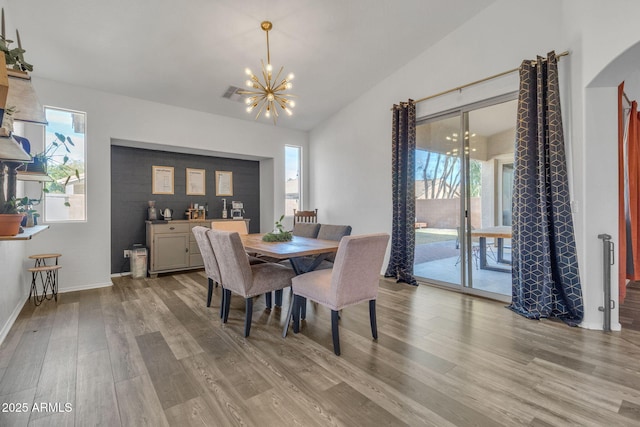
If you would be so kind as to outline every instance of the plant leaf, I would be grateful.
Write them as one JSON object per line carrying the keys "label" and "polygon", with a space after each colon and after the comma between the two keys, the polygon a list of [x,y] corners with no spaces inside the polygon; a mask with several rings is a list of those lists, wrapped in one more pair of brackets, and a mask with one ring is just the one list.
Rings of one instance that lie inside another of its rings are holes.
{"label": "plant leaf", "polygon": [[55,134],[58,139],[59,140],[64,143],[66,139],[65,135],[61,134],[62,133],[55,132]]}
{"label": "plant leaf", "polygon": [[69,202],[65,202],[64,204],[66,207],[70,207],[70,203]]}

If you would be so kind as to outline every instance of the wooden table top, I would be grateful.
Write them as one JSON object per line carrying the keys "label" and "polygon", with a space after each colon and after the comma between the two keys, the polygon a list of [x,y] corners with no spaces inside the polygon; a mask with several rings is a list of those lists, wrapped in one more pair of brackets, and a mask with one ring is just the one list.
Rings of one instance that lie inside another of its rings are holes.
{"label": "wooden table top", "polygon": [[266,242],[262,241],[263,234],[249,234],[240,236],[245,249],[249,252],[255,252],[278,259],[284,259],[311,255],[315,255],[323,253],[337,252],[337,250],[340,242],[336,241],[294,236],[291,242]]}
{"label": "wooden table top", "polygon": [[511,226],[496,226],[492,227],[489,227],[478,229],[471,230],[471,236],[482,237],[508,238],[512,238],[512,230]]}

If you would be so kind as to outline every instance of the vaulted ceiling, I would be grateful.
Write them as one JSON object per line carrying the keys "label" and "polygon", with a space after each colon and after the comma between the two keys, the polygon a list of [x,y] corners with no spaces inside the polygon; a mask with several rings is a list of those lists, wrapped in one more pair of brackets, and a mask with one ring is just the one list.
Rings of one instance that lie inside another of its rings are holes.
{"label": "vaulted ceiling", "polygon": [[272,64],[296,75],[292,92],[297,95],[294,116],[280,118],[277,125],[294,129],[309,130],[330,116],[488,6],[496,0],[191,0],[179,1],[157,0],[5,0],[7,37],[13,39],[15,28],[19,30],[27,61],[34,65],[34,76],[176,106],[252,121],[255,117],[246,113],[244,104],[221,97],[230,85],[242,87],[246,79],[245,66],[258,71],[261,59],[266,59],[265,33],[260,29],[260,21],[271,20],[275,28],[269,33]]}

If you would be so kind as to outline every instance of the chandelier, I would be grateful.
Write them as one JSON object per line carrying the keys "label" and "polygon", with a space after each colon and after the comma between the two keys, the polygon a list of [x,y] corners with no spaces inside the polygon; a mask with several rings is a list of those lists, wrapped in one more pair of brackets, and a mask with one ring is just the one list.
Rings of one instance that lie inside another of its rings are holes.
{"label": "chandelier", "polygon": [[245,68],[245,72],[249,77],[245,85],[250,89],[237,91],[240,94],[246,95],[247,112],[251,113],[257,108],[256,120],[263,113],[266,118],[272,117],[275,125],[278,115],[277,106],[289,115],[292,115],[292,109],[295,105],[294,101],[289,98],[296,96],[295,95],[284,93],[292,87],[291,81],[293,80],[295,74],[291,73],[285,78],[281,78],[284,67],[281,67],[277,74],[273,78],[273,70],[270,59],[269,42],[269,37],[268,33],[273,27],[272,23],[268,21],[262,21],[261,28],[266,32],[267,52],[267,65],[261,59],[262,79],[252,73],[249,68]]}

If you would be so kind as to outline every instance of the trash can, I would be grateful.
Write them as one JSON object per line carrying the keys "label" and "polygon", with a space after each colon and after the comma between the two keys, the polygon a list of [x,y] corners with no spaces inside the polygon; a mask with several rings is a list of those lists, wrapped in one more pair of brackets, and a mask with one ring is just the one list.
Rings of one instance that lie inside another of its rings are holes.
{"label": "trash can", "polygon": [[132,278],[137,279],[146,278],[147,274],[147,248],[141,245],[133,245],[130,252],[130,256],[131,274]]}

